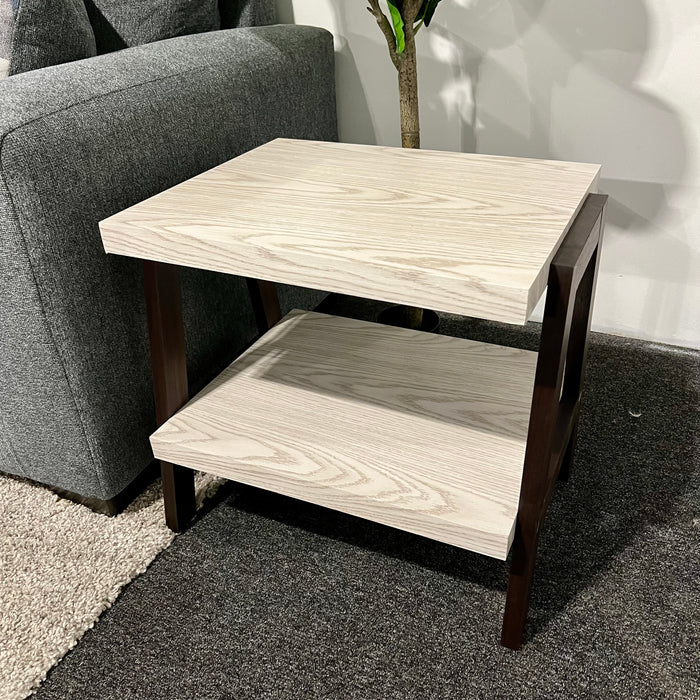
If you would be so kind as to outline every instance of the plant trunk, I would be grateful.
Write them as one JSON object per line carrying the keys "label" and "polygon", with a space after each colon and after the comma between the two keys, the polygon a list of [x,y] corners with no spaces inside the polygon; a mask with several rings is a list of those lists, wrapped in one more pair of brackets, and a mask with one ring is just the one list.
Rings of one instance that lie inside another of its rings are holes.
{"label": "plant trunk", "polygon": [[401,133],[402,147],[407,148],[420,148],[420,132],[416,48],[414,39],[407,31],[405,51],[400,58],[398,69],[399,92],[400,102]]}
{"label": "plant trunk", "polygon": [[[398,68],[402,148],[420,148],[420,132],[416,48],[413,33],[410,29],[406,34],[406,40],[405,51],[401,56]],[[423,309],[407,306],[400,310],[405,319],[405,326],[412,329],[420,329],[423,321]]]}

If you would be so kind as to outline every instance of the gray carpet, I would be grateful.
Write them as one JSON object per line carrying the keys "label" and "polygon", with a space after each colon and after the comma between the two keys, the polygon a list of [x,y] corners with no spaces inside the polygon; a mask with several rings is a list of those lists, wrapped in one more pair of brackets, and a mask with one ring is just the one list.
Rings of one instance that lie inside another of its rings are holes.
{"label": "gray carpet", "polygon": [[[271,698],[698,698],[700,694],[700,411],[700,353],[594,334],[590,351],[579,447],[570,482],[558,486],[543,532],[526,642],[519,653],[498,646],[507,570],[504,563],[337,513],[253,489],[228,485],[205,513],[131,585],[50,675],[37,698],[174,698],[178,699]],[[441,326],[446,333],[536,349],[538,328],[534,323],[524,330],[448,317]],[[340,299],[334,310],[369,317],[375,305]]]}

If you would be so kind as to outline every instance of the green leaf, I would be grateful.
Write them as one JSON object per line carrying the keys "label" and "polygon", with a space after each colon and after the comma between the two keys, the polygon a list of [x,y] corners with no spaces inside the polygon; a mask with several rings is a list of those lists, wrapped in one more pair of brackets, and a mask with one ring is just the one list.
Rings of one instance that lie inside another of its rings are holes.
{"label": "green leaf", "polygon": [[438,4],[442,0],[424,0],[423,4],[422,4],[416,19],[419,20],[423,20],[425,26],[429,26]]}
{"label": "green leaf", "polygon": [[399,7],[395,4],[393,0],[387,0],[387,2],[391,16],[397,43],[397,53],[400,54],[404,52],[405,48],[404,24]]}

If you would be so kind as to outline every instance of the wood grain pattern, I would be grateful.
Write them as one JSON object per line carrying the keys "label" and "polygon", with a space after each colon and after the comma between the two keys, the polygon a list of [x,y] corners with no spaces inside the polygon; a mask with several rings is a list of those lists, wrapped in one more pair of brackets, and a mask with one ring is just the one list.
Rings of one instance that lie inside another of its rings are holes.
{"label": "wood grain pattern", "polygon": [[588,192],[596,190],[600,167],[595,165],[444,152],[277,139],[107,219],[99,225],[107,252],[390,301],[514,323],[525,323],[545,288],[549,263]]}
{"label": "wood grain pattern", "polygon": [[315,313],[295,311],[288,315],[150,438],[156,457],[356,515],[505,560],[511,543],[518,505],[537,353]]}

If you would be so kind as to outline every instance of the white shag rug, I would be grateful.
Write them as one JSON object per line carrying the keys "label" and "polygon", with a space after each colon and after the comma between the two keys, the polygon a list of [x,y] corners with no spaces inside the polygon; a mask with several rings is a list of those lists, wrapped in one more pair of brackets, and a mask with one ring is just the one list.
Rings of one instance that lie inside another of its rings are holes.
{"label": "white shag rug", "polygon": [[[118,516],[109,517],[95,513],[85,507],[59,497],[47,489],[23,480],[0,475],[0,700],[21,700],[31,694],[45,678],[48,672],[77,642],[115,600],[124,586],[144,571],[157,555],[171,543],[176,535],[165,526],[160,480],[153,484]],[[198,508],[223,482],[219,478],[197,473],[196,482]]]}

